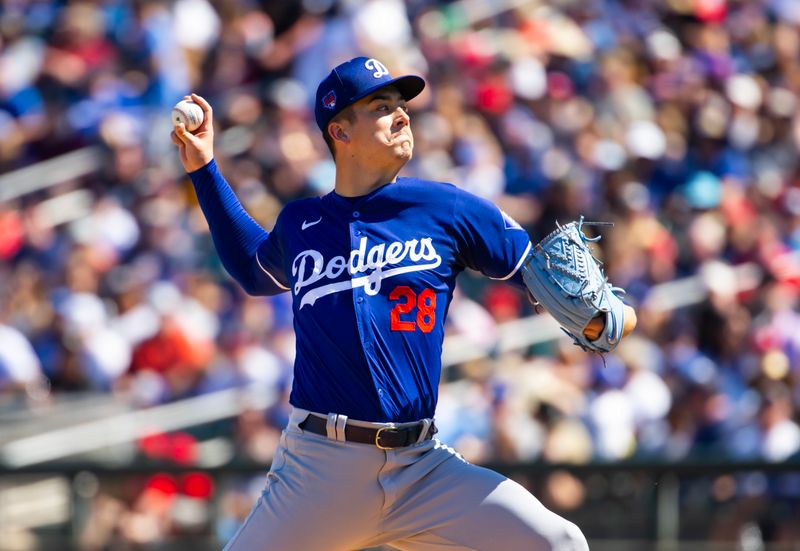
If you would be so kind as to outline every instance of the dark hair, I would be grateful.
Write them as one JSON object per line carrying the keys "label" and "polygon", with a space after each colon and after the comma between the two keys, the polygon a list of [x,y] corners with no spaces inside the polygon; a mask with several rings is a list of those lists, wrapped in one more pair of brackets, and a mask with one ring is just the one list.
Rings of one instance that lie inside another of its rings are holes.
{"label": "dark hair", "polygon": [[[352,108],[352,106],[348,106],[339,113],[334,116],[328,124],[334,122],[338,122],[342,120],[346,120],[350,123],[354,122],[356,118],[355,112]],[[323,138],[330,151],[335,160],[334,140],[329,133],[327,126],[323,132]]]}

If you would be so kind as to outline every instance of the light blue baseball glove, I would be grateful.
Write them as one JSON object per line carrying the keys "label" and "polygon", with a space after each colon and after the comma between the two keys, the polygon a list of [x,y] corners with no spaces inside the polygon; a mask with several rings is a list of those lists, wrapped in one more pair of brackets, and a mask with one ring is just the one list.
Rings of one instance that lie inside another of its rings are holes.
{"label": "light blue baseball glove", "polygon": [[[581,231],[584,225],[604,225],[609,223],[585,222],[582,216],[579,221],[560,226],[532,248],[531,252],[521,268],[524,281],[536,301],[554,317],[564,332],[572,338],[575,344],[584,350],[604,353],[612,351],[620,341],[624,325],[624,305],[616,293],[624,293],[623,289],[610,285],[601,268],[601,264],[592,254],[587,243],[598,241],[601,237],[589,238]],[[583,333],[590,320],[601,314],[605,314],[605,328],[597,339],[590,341]]]}

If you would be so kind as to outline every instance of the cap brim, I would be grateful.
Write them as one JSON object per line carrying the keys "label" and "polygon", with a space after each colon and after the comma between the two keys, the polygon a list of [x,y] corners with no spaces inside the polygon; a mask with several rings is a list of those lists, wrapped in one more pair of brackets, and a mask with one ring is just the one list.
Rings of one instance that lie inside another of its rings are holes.
{"label": "cap brim", "polygon": [[394,85],[401,94],[404,99],[408,100],[412,99],[421,93],[425,86],[425,80],[416,75],[405,75],[407,76],[398,77],[385,85]]}
{"label": "cap brim", "polygon": [[406,75],[383,82],[376,86],[351,99],[350,104],[354,103],[362,99],[379,90],[389,86],[394,86],[405,100],[409,100],[415,97],[421,93],[425,86],[424,79],[416,75]]}

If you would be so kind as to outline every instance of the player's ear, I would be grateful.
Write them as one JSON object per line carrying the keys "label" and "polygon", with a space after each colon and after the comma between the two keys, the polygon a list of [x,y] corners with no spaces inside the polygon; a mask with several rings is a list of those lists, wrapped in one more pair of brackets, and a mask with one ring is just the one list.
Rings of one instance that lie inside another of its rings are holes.
{"label": "player's ear", "polygon": [[328,127],[328,131],[333,140],[345,143],[349,143],[349,136],[347,131],[341,123],[337,121],[338,122],[331,122]]}

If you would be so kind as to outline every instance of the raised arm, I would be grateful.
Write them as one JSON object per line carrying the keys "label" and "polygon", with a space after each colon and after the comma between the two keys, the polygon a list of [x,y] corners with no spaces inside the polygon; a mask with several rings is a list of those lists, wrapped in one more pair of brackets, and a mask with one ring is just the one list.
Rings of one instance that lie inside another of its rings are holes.
{"label": "raised arm", "polygon": [[214,160],[213,147],[213,110],[207,101],[196,94],[186,97],[200,105],[204,113],[203,123],[193,132],[187,131],[183,124],[178,124],[170,137],[178,148],[180,160],[191,179],[202,210],[207,220],[216,249],[224,267],[247,293],[257,295],[275,294],[288,290],[285,276],[282,272],[281,250],[276,238],[266,231],[248,215],[233,191],[220,172]]}

